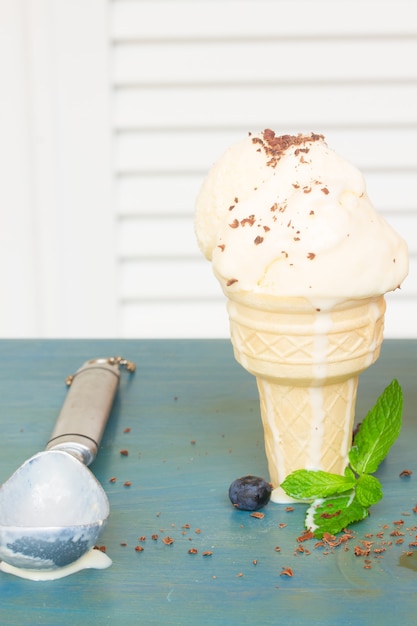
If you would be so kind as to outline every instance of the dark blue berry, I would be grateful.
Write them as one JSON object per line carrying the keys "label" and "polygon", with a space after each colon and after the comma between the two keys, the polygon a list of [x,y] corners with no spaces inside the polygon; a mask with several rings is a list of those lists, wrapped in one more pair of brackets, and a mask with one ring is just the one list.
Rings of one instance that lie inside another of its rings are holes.
{"label": "dark blue berry", "polygon": [[269,502],[271,494],[271,485],[262,478],[250,475],[241,477],[233,481],[229,488],[229,497],[233,505],[238,509],[250,511],[254,511],[263,507]]}

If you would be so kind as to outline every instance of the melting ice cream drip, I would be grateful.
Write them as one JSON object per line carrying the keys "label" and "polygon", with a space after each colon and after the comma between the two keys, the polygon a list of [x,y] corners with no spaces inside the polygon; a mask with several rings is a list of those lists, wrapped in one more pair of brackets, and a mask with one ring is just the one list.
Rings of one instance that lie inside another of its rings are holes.
{"label": "melting ice cream drip", "polygon": [[65,577],[85,569],[104,569],[110,567],[112,561],[105,553],[100,550],[93,548],[78,560],[64,567],[48,570],[17,568],[3,561],[0,561],[0,571],[11,574],[18,577],[34,581],[51,581]]}

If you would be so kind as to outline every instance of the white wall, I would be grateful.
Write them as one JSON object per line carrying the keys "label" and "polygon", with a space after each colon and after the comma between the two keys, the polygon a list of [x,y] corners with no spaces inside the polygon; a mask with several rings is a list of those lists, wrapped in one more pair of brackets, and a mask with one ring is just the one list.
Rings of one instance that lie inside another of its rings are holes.
{"label": "white wall", "polygon": [[0,286],[2,297],[0,312],[0,336],[103,336],[116,332],[115,231],[110,115],[108,21],[108,3],[95,0],[0,0],[0,72],[1,76],[0,119],[1,130],[0,153],[1,178],[0,191]]}
{"label": "white wall", "polygon": [[0,0],[0,63],[4,72],[1,123],[6,139],[0,146],[0,163],[7,182],[0,186],[0,285],[6,304],[0,315],[0,336],[228,336],[224,299],[208,265],[198,251],[193,232],[193,201],[207,169],[230,143],[268,126],[280,133],[324,132],[330,145],[359,166],[367,178],[369,194],[380,211],[410,243],[411,272],[401,291],[388,296],[386,336],[417,336],[417,175],[415,148],[417,137],[417,32],[413,1],[331,0],[25,0]]}

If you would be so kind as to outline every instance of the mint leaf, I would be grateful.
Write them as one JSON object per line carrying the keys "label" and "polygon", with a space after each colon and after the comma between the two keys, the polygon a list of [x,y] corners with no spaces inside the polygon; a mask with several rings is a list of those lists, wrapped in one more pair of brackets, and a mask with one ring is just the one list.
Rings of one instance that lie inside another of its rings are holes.
{"label": "mint leaf", "polygon": [[357,480],[356,479],[355,475],[351,468],[348,465],[345,469],[344,475],[345,477],[350,479],[353,481]]}
{"label": "mint leaf", "polygon": [[403,402],[402,391],[398,381],[394,379],[388,387],[382,392],[375,405],[364,419],[354,439],[353,446],[349,454],[349,460],[352,467],[358,474],[369,473],[374,473],[386,455],[399,434],[401,427],[402,406]]}
{"label": "mint leaf", "polygon": [[290,497],[297,499],[313,499],[345,492],[351,490],[355,484],[355,478],[352,472],[352,476],[342,476],[319,470],[315,471],[302,469],[293,471],[280,485]]}
{"label": "mint leaf", "polygon": [[360,504],[366,507],[369,507],[382,499],[383,495],[381,484],[378,479],[371,475],[365,474],[358,478],[356,488],[356,497]]}
{"label": "mint leaf", "polygon": [[308,508],[306,516],[306,527],[311,529],[315,537],[321,539],[325,533],[336,534],[352,523],[365,519],[368,515],[368,509],[361,504],[357,499],[354,490],[347,494],[317,500]]}

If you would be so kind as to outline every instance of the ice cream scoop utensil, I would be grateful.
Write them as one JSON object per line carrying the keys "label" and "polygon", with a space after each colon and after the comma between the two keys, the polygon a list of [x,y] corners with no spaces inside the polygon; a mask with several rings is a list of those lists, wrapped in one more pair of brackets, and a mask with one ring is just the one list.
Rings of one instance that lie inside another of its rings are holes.
{"label": "ice cream scoop utensil", "polygon": [[128,371],[133,372],[135,368],[133,363],[117,357],[106,359],[96,359],[88,361],[72,376],[67,379],[69,390],[45,451],[36,454],[21,465],[0,488],[0,559],[15,567],[30,569],[54,569],[63,567],[77,560],[93,547],[106,524],[110,509],[107,497],[102,487],[87,466],[94,460],[109,416],[120,378],[120,367],[125,366]]}

